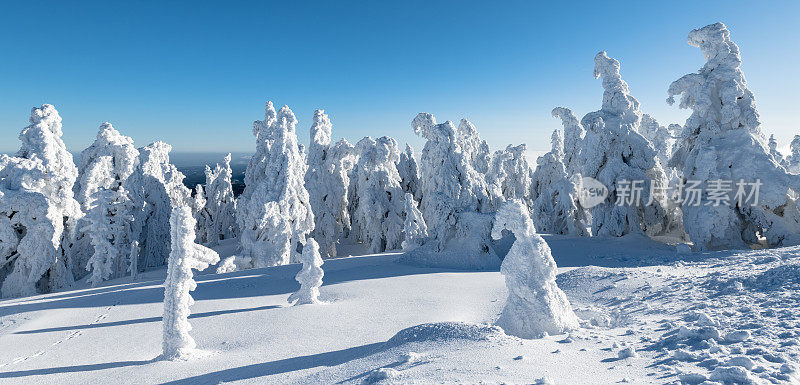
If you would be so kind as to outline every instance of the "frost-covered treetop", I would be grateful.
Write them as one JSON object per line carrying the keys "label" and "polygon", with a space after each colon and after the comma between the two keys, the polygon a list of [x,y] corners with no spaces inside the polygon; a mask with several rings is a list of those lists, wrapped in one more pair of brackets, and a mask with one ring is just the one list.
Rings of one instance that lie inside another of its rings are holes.
{"label": "frost-covered treetop", "polygon": [[580,172],[580,163],[581,141],[585,132],[583,128],[575,115],[570,109],[562,107],[557,107],[552,110],[552,116],[561,119],[564,132],[563,134],[564,140],[563,146],[564,150],[564,163],[570,175]]}
{"label": "frost-covered treetop", "polygon": [[744,75],[740,68],[741,60],[738,46],[730,40],[730,33],[723,23],[715,23],[690,32],[687,40],[689,44],[701,49],[707,62],[698,73],[688,74],[673,82],[668,89],[668,104],[674,104],[674,95],[681,95],[680,108],[689,108],[695,111],[687,121],[687,126],[693,133],[698,134],[698,130],[709,130],[712,137],[716,131],[745,128],[760,135],[760,124],[753,93],[748,89]]}
{"label": "frost-covered treetop", "polygon": [[[122,184],[134,171],[138,158],[139,153],[134,146],[132,139],[119,133],[111,123],[106,122],[100,126],[96,139],[90,146],[81,152],[78,169],[81,170],[81,176],[75,186],[76,198],[86,208],[90,200],[90,196],[100,188],[118,189]],[[92,171],[98,167],[98,159],[108,156],[111,160],[111,168],[102,172],[109,180],[96,180],[91,177]]]}
{"label": "frost-covered treetop", "polygon": [[457,132],[458,136],[458,144],[461,146],[462,150],[472,166],[478,173],[486,174],[488,170],[491,160],[490,150],[486,141],[481,139],[477,130],[473,124],[467,119],[462,119],[459,124]]}
{"label": "frost-covered treetop", "polygon": [[605,51],[597,53],[594,60],[595,64],[594,73],[595,78],[601,77],[604,90],[602,105],[602,111],[608,114],[614,115],[620,117],[620,125],[629,124],[633,125],[638,123],[641,117],[639,110],[639,102],[629,94],[629,89],[627,84],[622,78],[620,74],[620,63],[616,59],[608,57]]}
{"label": "frost-covered treetop", "polygon": [[[328,146],[331,142],[332,125],[327,114],[324,113],[324,110],[319,109],[314,111],[313,123],[310,130],[311,138],[311,147],[317,145]],[[310,148],[309,151],[313,153],[314,148]]]}
{"label": "frost-covered treetop", "polygon": [[529,212],[521,200],[514,199],[508,201],[499,208],[495,215],[494,225],[492,231],[492,237],[495,239],[500,239],[503,237],[502,230],[507,230],[513,232],[516,238],[528,238],[536,235],[536,230]]}
{"label": "frost-covered treetop", "polygon": [[437,124],[434,116],[429,113],[421,113],[416,116],[412,122],[412,127],[415,133],[432,142],[443,142],[451,145],[455,144],[456,133],[454,125],[449,120],[441,124]]}

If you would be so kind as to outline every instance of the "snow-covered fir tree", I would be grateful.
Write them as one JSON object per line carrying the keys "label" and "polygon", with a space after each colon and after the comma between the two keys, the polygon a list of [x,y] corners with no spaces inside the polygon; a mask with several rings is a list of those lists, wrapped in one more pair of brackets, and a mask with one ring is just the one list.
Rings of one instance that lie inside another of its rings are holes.
{"label": "snow-covered fir tree", "polygon": [[255,121],[253,131],[257,139],[256,152],[251,159],[245,174],[245,189],[237,206],[237,220],[241,234],[240,239],[243,256],[250,259],[254,267],[264,267],[287,264],[298,259],[300,255],[298,251],[306,236],[314,227],[314,218],[308,193],[304,185],[304,178],[307,167],[298,143],[295,128],[297,121],[293,113],[288,106],[284,106],[276,113],[271,102],[267,102],[264,121]]}
{"label": "snow-covered fir tree", "polygon": [[139,269],[166,265],[170,247],[170,213],[174,207],[188,205],[191,198],[191,191],[183,185],[184,176],[175,166],[170,163],[169,154],[171,146],[163,142],[156,142],[139,149],[139,160],[133,172],[123,185],[129,193],[134,210],[133,215],[134,219],[130,237],[131,242],[138,241],[138,255],[135,265]]}
{"label": "snow-covered fir tree", "polygon": [[392,138],[384,136],[375,140],[367,137],[358,142],[356,146],[359,153],[359,167],[357,188],[359,204],[355,214],[355,222],[360,226],[359,231],[360,240],[369,245],[369,251],[376,253],[400,248],[403,240],[403,222],[404,194],[400,185],[401,181],[396,166],[399,156],[397,142]]}
{"label": "snow-covered fir tree", "polygon": [[[196,241],[199,243],[207,243],[205,231],[206,222],[209,218],[205,208],[207,202],[206,195],[202,184],[197,184],[195,187],[191,197],[188,202],[188,205],[196,222],[195,232],[197,237]],[[206,170],[208,170],[208,166],[206,166]]]}
{"label": "snow-covered fir tree", "polygon": [[189,333],[192,328],[188,321],[190,313],[190,307],[194,302],[190,293],[198,286],[193,278],[192,269],[201,271],[218,262],[219,256],[216,251],[195,243],[196,236],[194,232],[196,224],[190,208],[186,206],[177,206],[171,211],[170,220],[171,248],[169,255],[166,279],[164,283],[165,288],[163,318],[162,358],[170,360],[189,358],[197,345]]}
{"label": "snow-covered fir tree", "polygon": [[533,204],[533,217],[534,225],[542,232],[583,236],[589,236],[586,212],[580,204],[578,198],[578,190],[580,174],[570,177],[566,174],[564,163],[563,139],[560,130],[554,130],[551,139],[551,151],[537,159],[538,165],[534,173],[532,193],[535,193],[535,200]]}
{"label": "snow-covered fir tree", "polygon": [[419,169],[412,147],[406,143],[405,151],[401,153],[397,165],[398,172],[401,179],[401,187],[405,193],[411,193],[414,197],[414,199],[421,200],[420,175]]}
{"label": "snow-covered fir tree", "polygon": [[772,156],[777,163],[785,167],[789,164],[781,153],[777,150],[778,145],[777,141],[772,133],[769,138],[768,145],[769,151]]}
{"label": "snow-covered fir tree", "polygon": [[655,195],[650,203],[651,185],[666,187],[667,181],[665,173],[656,160],[656,152],[647,139],[638,132],[642,116],[638,101],[629,94],[628,85],[621,79],[619,62],[607,56],[605,52],[599,52],[595,58],[594,77],[601,77],[604,90],[601,110],[585,115],[580,124],[588,130],[584,138],[581,155],[583,176],[595,178],[609,189],[609,198],[592,209],[592,234],[602,236],[620,236],[631,233],[646,233],[650,235],[658,235],[672,228],[673,219],[671,213],[664,209],[666,197]]}
{"label": "snow-covered fir tree", "polygon": [[563,163],[569,176],[582,173],[582,166],[580,158],[583,138],[585,131],[575,115],[570,109],[563,107],[556,107],[551,112],[553,117],[557,117],[561,120],[563,128],[564,146],[564,156]]}
{"label": "snow-covered fir tree", "polygon": [[[130,225],[133,220],[132,211],[132,205],[124,188],[120,187],[116,190],[103,188],[95,192],[91,198],[92,204],[82,222],[86,225],[80,231],[88,235],[93,247],[92,253],[84,268],[91,273],[88,282],[95,287],[103,281],[124,276],[131,270],[131,262],[129,258],[130,239],[127,239],[131,232]],[[110,157],[100,157],[105,158],[110,162]]]}
{"label": "snow-covered fir tree", "polygon": [[69,285],[73,282],[71,249],[77,220],[83,216],[79,204],[74,198],[73,188],[78,175],[77,169],[61,138],[62,134],[61,117],[52,105],[46,104],[31,110],[30,125],[24,128],[19,136],[22,146],[15,156],[0,155],[0,280],[2,284],[0,291],[3,297],[11,297],[33,295],[38,291],[47,291]]}
{"label": "snow-covered fir tree", "polygon": [[316,241],[312,238],[308,238],[302,252],[301,257],[302,267],[296,276],[296,280],[302,285],[299,290],[290,295],[287,301],[290,303],[294,302],[294,305],[316,304],[322,302],[318,299],[320,295],[319,288],[322,284],[324,272],[321,267],[324,263],[319,252],[319,247]]}
{"label": "snow-covered fir tree", "polygon": [[204,192],[204,204],[201,210],[202,225],[198,224],[198,228],[203,232],[197,238],[203,242],[208,242],[214,245],[220,241],[236,237],[238,233],[238,226],[236,222],[236,207],[237,203],[234,194],[232,184],[231,154],[229,152],[223,160],[222,164],[216,164],[213,170],[206,165],[205,172],[206,182]]}
{"label": "snow-covered fir tree", "polygon": [[647,114],[643,114],[639,128],[639,133],[647,139],[651,144],[656,152],[656,156],[662,168],[666,166],[671,156],[672,146],[672,136],[670,131],[668,128],[661,125],[653,118]]}
{"label": "snow-covered fir tree", "polygon": [[461,119],[457,130],[458,142],[464,155],[467,159],[470,165],[479,173],[485,175],[488,171],[490,166],[492,154],[486,141],[482,140],[475,126],[468,119]]}
{"label": "snow-covered fir tree", "polygon": [[519,200],[512,200],[503,204],[497,212],[492,232],[493,239],[502,239],[504,229],[511,232],[516,236],[514,243],[502,263],[500,272],[504,275],[509,295],[497,324],[508,334],[527,339],[543,337],[545,333],[552,335],[579,328],[579,323],[565,294],[556,284],[557,267],[549,247],[542,237],[537,234],[526,205]]}
{"label": "snow-covered fir tree", "polygon": [[[681,142],[671,162],[683,172],[684,181],[699,181],[708,185],[718,186],[726,199],[715,204],[697,204],[691,199],[684,199],[682,205],[685,229],[697,249],[734,248],[757,242],[760,234],[772,246],[790,245],[800,243],[800,213],[788,190],[800,191],[800,176],[790,174],[775,162],[764,141],[753,93],[748,89],[744,75],[740,68],[741,60],[738,47],[730,38],[730,33],[724,24],[716,23],[690,31],[687,43],[701,49],[707,61],[698,72],[685,75],[670,85],[668,102],[673,104],[675,95],[681,95],[680,107],[693,110],[686,122]],[[730,181],[722,186],[720,181]],[[752,191],[758,184],[758,192]]]}
{"label": "snow-covered fir tree", "polygon": [[787,168],[790,172],[796,174],[800,174],[800,135],[795,135],[793,139],[790,143],[790,155],[786,157]]}
{"label": "snow-covered fir tree", "polygon": [[428,235],[427,231],[427,227],[424,221],[422,214],[419,210],[412,194],[406,192],[405,197],[404,213],[405,211],[404,230],[404,240],[402,243],[402,250],[411,250],[423,244]]}
{"label": "snow-covered fir tree", "polygon": [[501,202],[513,199],[521,199],[531,206],[532,202],[530,194],[532,181],[532,171],[525,155],[527,147],[524,143],[516,146],[508,145],[505,150],[496,151],[492,157],[491,165],[487,174],[486,178],[493,195],[497,202]]}

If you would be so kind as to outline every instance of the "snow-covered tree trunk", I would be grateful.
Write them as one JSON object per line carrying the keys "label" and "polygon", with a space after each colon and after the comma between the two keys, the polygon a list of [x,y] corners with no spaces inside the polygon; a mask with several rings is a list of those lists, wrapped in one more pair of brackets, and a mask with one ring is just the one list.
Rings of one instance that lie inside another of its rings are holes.
{"label": "snow-covered tree trunk", "polygon": [[417,208],[417,204],[412,194],[406,192],[405,199],[404,241],[402,243],[402,249],[407,251],[418,247],[423,244],[428,235],[427,231],[427,227],[424,221],[422,214]]}
{"label": "snow-covered tree trunk", "polygon": [[302,267],[296,276],[296,279],[301,285],[300,289],[289,296],[288,301],[290,303],[295,302],[294,305],[316,304],[320,302],[319,297],[320,295],[319,288],[322,284],[324,272],[321,267],[324,263],[319,252],[319,247],[317,243],[313,238],[308,238],[304,247],[301,256]]}
{"label": "snow-covered tree trunk", "polygon": [[505,202],[497,212],[492,232],[493,238],[500,239],[504,230],[511,231],[516,238],[509,252],[505,257],[501,266],[501,272],[505,277],[509,295],[501,315],[497,323],[507,334],[528,339],[541,337],[547,334],[559,334],[579,327],[579,323],[564,292],[558,288],[556,281],[557,267],[547,243],[537,234],[526,207],[519,199]]}
{"label": "snow-covered tree trunk", "polygon": [[314,218],[308,193],[304,185],[304,178],[306,171],[305,159],[301,153],[295,132],[296,118],[288,106],[282,107],[276,114],[271,102],[267,102],[265,120],[254,122],[254,133],[257,139],[257,149],[251,160],[245,175],[245,190],[237,207],[237,219],[241,233],[240,238],[243,256],[251,259],[254,267],[264,267],[287,264],[299,258],[298,248],[305,242],[305,237],[314,227]]}
{"label": "snow-covered tree trunk", "polygon": [[[79,204],[74,198],[73,189],[78,173],[71,156],[61,139],[62,131],[61,117],[52,105],[46,104],[31,110],[30,125],[23,129],[19,137],[23,145],[14,157],[0,155],[0,228],[0,280],[2,284],[0,291],[3,297],[25,296],[35,294],[38,286],[41,291],[67,286],[73,282],[73,263],[71,250],[77,220],[83,216]],[[39,282],[44,275],[48,277],[46,281]]]}
{"label": "snow-covered tree trunk", "polygon": [[163,323],[162,357],[169,360],[182,359],[188,358],[196,346],[195,342],[188,332],[192,329],[188,321],[190,313],[190,307],[194,302],[190,294],[197,286],[193,278],[192,269],[201,271],[218,262],[220,256],[214,251],[201,245],[194,243],[195,237],[194,230],[196,224],[190,208],[185,206],[180,206],[173,208],[170,219],[172,243],[168,261],[167,275],[164,285],[165,289]]}
{"label": "snow-covered tree trunk", "polygon": [[[758,235],[764,236],[769,245],[782,246],[800,243],[800,213],[792,196],[800,190],[800,176],[790,174],[776,162],[765,144],[753,93],[748,89],[744,75],[740,68],[741,60],[738,47],[730,40],[730,33],[723,23],[715,23],[689,32],[688,43],[701,49],[707,61],[698,72],[685,75],[670,85],[668,102],[673,104],[675,95],[681,95],[680,107],[691,109],[692,113],[685,124],[680,144],[670,162],[683,171],[683,181],[697,181],[708,184],[717,181],[729,181],[731,185],[721,191],[727,202],[716,204],[694,204],[694,200],[685,199],[682,205],[685,229],[697,249],[737,248],[756,241]],[[758,192],[752,191],[758,184]]]}

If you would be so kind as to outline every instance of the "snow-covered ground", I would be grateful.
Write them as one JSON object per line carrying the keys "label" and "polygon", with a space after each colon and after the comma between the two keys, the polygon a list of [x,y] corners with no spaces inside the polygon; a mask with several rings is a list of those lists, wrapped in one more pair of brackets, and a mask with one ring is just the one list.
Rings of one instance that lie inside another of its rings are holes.
{"label": "snow-covered ground", "polygon": [[[222,274],[200,273],[190,320],[195,341],[206,353],[187,361],[160,361],[164,269],[145,272],[136,283],[123,278],[96,288],[81,288],[32,297],[0,300],[0,384],[178,383],[185,384],[252,383],[527,383],[554,384],[675,383],[698,384],[708,379],[720,383],[800,383],[796,370],[800,348],[800,247],[753,251],[677,254],[674,247],[634,236],[611,239],[546,236],[560,269],[557,283],[565,291],[584,326],[573,333],[528,340],[507,336],[493,325],[507,297],[505,282],[498,271],[474,272],[410,266],[396,263],[398,252],[326,260],[321,305],[288,306],[286,298],[299,287],[294,277],[301,267],[297,264]],[[216,248],[223,257],[234,252],[234,240]],[[357,246],[341,247],[338,255],[360,254]]]}

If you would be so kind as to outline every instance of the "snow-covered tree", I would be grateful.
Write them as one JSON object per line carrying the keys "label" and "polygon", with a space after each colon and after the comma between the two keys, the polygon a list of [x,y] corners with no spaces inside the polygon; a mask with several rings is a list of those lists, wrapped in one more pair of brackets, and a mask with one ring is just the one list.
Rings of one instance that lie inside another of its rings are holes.
{"label": "snow-covered tree", "polygon": [[319,296],[320,295],[319,288],[322,284],[324,272],[321,267],[324,263],[319,252],[319,247],[316,241],[312,238],[308,238],[302,252],[301,258],[302,266],[300,272],[296,275],[296,279],[301,285],[300,289],[289,296],[288,301],[290,303],[295,302],[294,305],[315,304],[320,303]]}
{"label": "snow-covered tree", "polygon": [[790,143],[790,154],[786,157],[787,168],[790,172],[796,174],[800,173],[800,135],[795,135],[793,139]]}
{"label": "snow-covered tree", "polygon": [[[197,237],[196,241],[199,243],[206,243],[207,241],[205,231],[207,225],[206,222],[209,218],[205,208],[207,201],[205,192],[202,184],[197,184],[188,202],[188,205],[196,222],[195,232]],[[208,170],[208,166],[206,166],[206,170]]]}
{"label": "snow-covered tree", "polygon": [[231,179],[232,178],[231,159],[230,152],[223,160],[223,164],[217,164],[213,170],[206,165],[205,172],[206,182],[204,194],[204,204],[201,210],[202,224],[197,224],[202,232],[197,238],[202,242],[209,242],[213,245],[218,243],[219,241],[236,237],[238,228],[236,221],[236,200],[234,196]]}
{"label": "snow-covered tree", "polygon": [[642,116],[638,101],[629,94],[628,87],[619,74],[620,65],[618,61],[607,56],[605,52],[599,52],[595,58],[594,77],[601,77],[604,90],[601,110],[589,113],[581,121],[582,126],[588,129],[583,141],[581,156],[583,167],[583,177],[594,177],[609,189],[609,199],[592,209],[592,234],[602,236],[620,236],[631,233],[661,234],[669,228],[674,220],[663,207],[665,198],[657,195],[649,205],[651,185],[666,187],[667,179],[656,159],[656,152],[647,139],[638,132]]}
{"label": "snow-covered tree", "polygon": [[[97,191],[90,197],[92,202],[87,214],[80,223],[86,224],[80,230],[90,238],[93,248],[92,254],[85,265],[85,269],[91,273],[88,282],[95,287],[103,281],[124,276],[131,270],[131,261],[128,260],[130,248],[130,223],[134,219],[132,215],[133,209],[125,189],[121,187],[115,190],[103,188]],[[110,163],[111,157],[105,156],[98,159],[105,159]]]}
{"label": "snow-covered tree", "polygon": [[785,167],[788,165],[786,160],[781,153],[777,150],[778,144],[773,134],[771,134],[769,138],[768,145],[769,151],[777,163]]}
{"label": "snow-covered tree", "polygon": [[532,203],[530,194],[532,181],[532,171],[525,155],[527,147],[524,143],[516,146],[508,145],[505,150],[496,151],[492,158],[491,165],[487,174],[486,178],[492,191],[492,195],[499,201],[515,199],[520,199],[531,205]]}
{"label": "snow-covered tree", "polygon": [[[420,158],[422,200],[420,205],[429,235],[422,253],[410,253],[405,256],[419,262],[419,258],[436,258],[425,262],[444,266],[484,268],[495,267],[499,264],[499,259],[493,249],[490,237],[492,216],[484,213],[489,212],[493,209],[493,202],[484,176],[474,169],[458,142],[454,125],[449,120],[439,125],[431,114],[421,113],[412,121],[412,127],[416,133],[427,140]],[[430,252],[439,253],[430,257]]]}
{"label": "snow-covered tree", "polygon": [[368,136],[357,143],[357,148],[359,153],[358,194],[359,205],[355,213],[356,221],[360,227],[359,234],[362,241],[368,245],[371,252],[378,253],[388,250],[401,248],[403,237],[403,222],[404,194],[400,185],[400,177],[397,171],[396,164],[399,158],[399,153],[397,142],[392,138],[385,136],[374,140]]}
{"label": "snow-covered tree", "polygon": [[428,235],[427,231],[427,227],[424,221],[422,214],[417,208],[417,204],[412,194],[406,192],[405,197],[405,203],[404,240],[402,243],[403,250],[411,250],[423,244]]}
{"label": "snow-covered tree", "polygon": [[662,167],[668,164],[668,161],[671,156],[672,146],[672,134],[668,128],[660,125],[654,118],[647,114],[643,114],[639,128],[639,133],[649,141],[655,150],[657,159]]}
{"label": "snow-covered tree", "polygon": [[458,142],[464,155],[473,169],[479,173],[485,175],[489,169],[491,161],[491,153],[488,145],[486,141],[481,139],[477,130],[473,124],[467,119],[462,119],[459,124],[457,133],[458,137]]}
{"label": "snow-covered tree", "polygon": [[[732,186],[721,186],[722,195],[729,198],[720,204],[694,204],[694,200],[684,199],[682,204],[685,229],[697,250],[740,247],[758,240],[759,235],[765,237],[768,244],[776,246],[800,243],[800,214],[789,190],[800,191],[800,176],[790,174],[775,162],[764,141],[753,93],[748,89],[744,75],[740,68],[741,60],[738,46],[730,40],[730,33],[723,23],[715,23],[689,32],[688,43],[701,49],[707,62],[698,72],[685,75],[670,85],[668,103],[674,103],[674,95],[681,95],[680,107],[693,110],[685,125],[680,144],[672,159],[673,164],[682,170],[684,181],[698,181],[713,185],[719,181],[730,181]],[[754,199],[746,199],[751,193]],[[758,192],[752,191],[758,185]]]}
{"label": "snow-covered tree", "polygon": [[194,232],[196,224],[190,208],[186,206],[178,206],[172,209],[170,220],[171,248],[168,261],[167,275],[164,285],[165,289],[163,319],[162,357],[169,360],[182,359],[188,358],[196,347],[196,343],[188,333],[192,328],[188,321],[190,313],[190,307],[194,302],[190,293],[198,286],[193,278],[192,269],[201,271],[218,262],[219,256],[216,251],[195,243],[196,236]]}
{"label": "snow-covered tree", "polygon": [[563,161],[564,154],[562,137],[560,130],[554,130],[551,139],[551,151],[537,159],[538,165],[534,173],[531,192],[535,199],[533,205],[533,220],[536,228],[543,232],[584,236],[588,236],[587,219],[585,210],[581,207],[578,198],[578,187],[581,174],[576,174],[571,177],[566,173]]}
{"label": "snow-covered tree", "polygon": [[237,206],[237,219],[241,233],[240,238],[243,256],[251,259],[254,267],[264,267],[287,264],[299,258],[298,248],[305,242],[305,237],[314,227],[314,219],[308,193],[304,185],[304,178],[307,167],[299,147],[295,130],[297,120],[288,106],[284,106],[276,113],[271,102],[267,102],[264,121],[255,121],[253,131],[257,139],[256,152],[251,159],[245,175],[245,189]]}
{"label": "snow-covered tree", "polygon": [[512,200],[503,204],[497,212],[492,232],[492,238],[500,239],[504,230],[512,232],[515,237],[514,243],[502,263],[500,272],[504,275],[509,294],[505,306],[497,323],[507,334],[528,339],[541,337],[546,333],[552,335],[579,328],[579,323],[565,294],[556,284],[557,267],[549,247],[542,237],[537,234],[529,213],[524,203],[519,200]]}
{"label": "snow-covered tree", "polygon": [[130,237],[131,241],[138,241],[139,252],[135,266],[139,269],[166,265],[170,247],[170,213],[174,207],[188,205],[191,199],[191,191],[183,185],[184,176],[175,166],[170,163],[169,154],[171,146],[163,142],[156,142],[139,149],[139,161],[130,177],[125,182],[124,187],[128,191],[134,208],[133,213],[134,219]]}
{"label": "snow-covered tree", "polygon": [[22,143],[20,150],[12,157],[0,154],[0,254],[0,280],[2,284],[0,291],[3,297],[34,295],[38,289],[44,291],[69,285],[73,282],[71,247],[74,237],[76,222],[83,215],[78,202],[74,199],[73,188],[79,173],[61,138],[62,130],[61,117],[52,105],[46,104],[31,110],[30,125],[23,129],[19,137]]}
{"label": "snow-covered tree", "polygon": [[561,119],[564,133],[564,150],[563,163],[569,176],[582,173],[582,166],[580,158],[582,141],[585,131],[575,115],[570,109],[563,107],[557,107],[552,110],[552,116]]}
{"label": "snow-covered tree", "polygon": [[401,187],[405,193],[411,193],[414,197],[414,199],[419,200],[421,199],[420,179],[420,174],[418,165],[414,155],[413,149],[410,145],[406,144],[406,149],[400,155],[397,167],[401,180]]}

